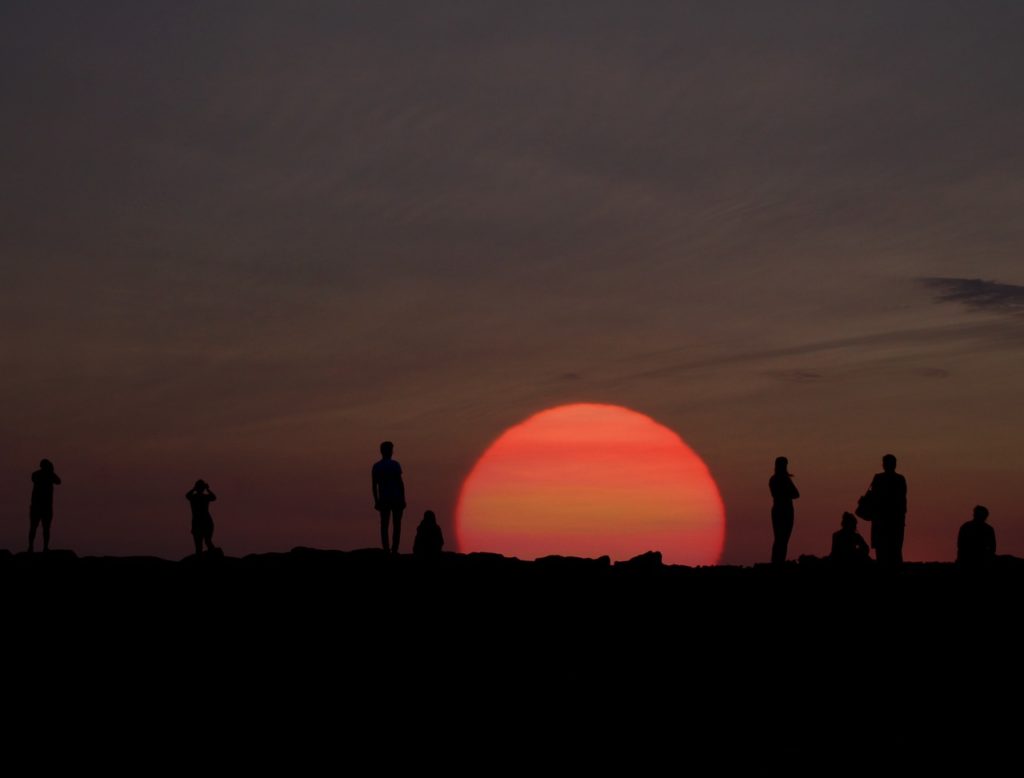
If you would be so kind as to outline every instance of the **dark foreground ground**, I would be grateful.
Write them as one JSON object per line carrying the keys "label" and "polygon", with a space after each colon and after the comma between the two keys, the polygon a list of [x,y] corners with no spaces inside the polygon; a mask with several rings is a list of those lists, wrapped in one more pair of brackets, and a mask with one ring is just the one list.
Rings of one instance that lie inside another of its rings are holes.
{"label": "dark foreground ground", "polygon": [[522,768],[566,771],[677,772],[700,758],[701,773],[762,765],[766,772],[806,762],[813,768],[857,763],[919,767],[953,760],[1019,759],[1023,750],[1024,642],[1021,637],[1024,560],[1003,557],[993,569],[970,575],[947,564],[907,564],[902,570],[839,570],[810,558],[781,568],[663,567],[655,558],[611,566],[606,560],[552,559],[528,563],[487,554],[447,555],[433,563],[371,551],[340,552],[297,549],[287,553],[173,562],[152,558],[78,558],[66,552],[0,557],[4,741],[8,753],[149,772],[181,763],[212,769],[249,765],[298,773],[323,769],[377,772],[400,768],[493,772]]}

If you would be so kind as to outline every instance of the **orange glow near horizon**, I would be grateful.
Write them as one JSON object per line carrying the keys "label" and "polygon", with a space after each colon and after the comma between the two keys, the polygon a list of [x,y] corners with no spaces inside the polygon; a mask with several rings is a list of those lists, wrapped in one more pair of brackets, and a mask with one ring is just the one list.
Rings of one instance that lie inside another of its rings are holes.
{"label": "orange glow near horizon", "polygon": [[708,565],[718,562],[724,543],[725,514],[718,488],[704,462],[677,434],[644,415],[619,406],[596,404],[572,404],[545,410],[506,430],[481,456],[463,483],[456,511],[456,534],[460,551],[492,551],[529,560],[548,555],[595,557],[606,555],[621,561],[650,550],[661,551],[666,564]]}

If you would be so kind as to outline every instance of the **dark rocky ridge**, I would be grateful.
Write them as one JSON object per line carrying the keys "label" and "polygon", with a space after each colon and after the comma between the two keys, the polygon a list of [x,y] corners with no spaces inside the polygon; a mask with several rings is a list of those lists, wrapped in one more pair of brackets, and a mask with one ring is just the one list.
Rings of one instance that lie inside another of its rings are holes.
{"label": "dark rocky ridge", "polygon": [[77,557],[69,553],[0,555],[0,586],[4,595],[6,700],[24,723],[74,709],[84,730],[108,724],[95,716],[95,700],[112,700],[117,726],[132,731],[225,717],[273,742],[298,738],[307,748],[373,746],[391,751],[424,733],[448,743],[473,741],[488,753],[510,757],[541,747],[604,761],[620,750],[635,759],[704,749],[726,760],[744,759],[752,746],[791,754],[836,748],[852,737],[864,746],[881,732],[899,733],[895,746],[919,754],[963,745],[963,727],[1017,727],[1018,719],[977,714],[1022,696],[1020,617],[1024,561],[1008,557],[979,575],[942,563],[907,564],[900,570],[835,570],[823,560],[808,558],[783,566],[689,568],[663,565],[653,556],[624,564],[563,557],[526,562],[490,554],[448,554],[433,562],[371,550],[343,552],[298,548],[289,552],[174,562],[150,557]]}

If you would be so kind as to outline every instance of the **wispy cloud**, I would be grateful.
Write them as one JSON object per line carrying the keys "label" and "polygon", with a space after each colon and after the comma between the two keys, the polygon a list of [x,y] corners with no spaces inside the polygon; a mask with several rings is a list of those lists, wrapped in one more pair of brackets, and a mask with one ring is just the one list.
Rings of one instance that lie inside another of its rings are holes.
{"label": "wispy cloud", "polygon": [[[995,341],[1019,345],[1021,336],[1020,327],[1008,327],[998,321],[979,322],[893,330],[812,341],[773,348],[730,351],[708,357],[677,361],[672,357],[683,350],[677,349],[646,353],[638,358],[655,364],[651,368],[623,373],[621,379],[657,378],[687,371],[773,361],[785,358],[806,357],[837,351],[870,352],[880,347],[890,351],[895,348],[917,351],[924,347]],[[815,380],[809,367],[787,374],[791,380]]]}
{"label": "wispy cloud", "polygon": [[821,373],[815,371],[799,369],[794,369],[790,370],[785,370],[769,371],[765,374],[785,382],[801,384],[815,382],[821,380],[823,377]]}
{"label": "wispy cloud", "polygon": [[912,374],[923,378],[944,379],[950,377],[951,373],[949,370],[943,368],[927,367],[920,367],[912,370]]}
{"label": "wispy cloud", "polygon": [[1016,314],[1024,313],[1024,286],[1002,283],[980,279],[941,277],[924,277],[917,280],[925,286],[935,291],[936,302],[954,302],[961,303],[974,310]]}

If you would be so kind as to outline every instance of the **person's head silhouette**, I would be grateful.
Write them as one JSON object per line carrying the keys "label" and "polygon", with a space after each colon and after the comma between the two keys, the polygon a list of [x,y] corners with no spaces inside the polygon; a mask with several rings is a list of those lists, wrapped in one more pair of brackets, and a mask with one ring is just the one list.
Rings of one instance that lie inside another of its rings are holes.
{"label": "person's head silhouette", "polygon": [[883,471],[887,473],[891,473],[895,472],[897,461],[896,457],[891,454],[886,454],[882,459]]}
{"label": "person's head silhouette", "polygon": [[792,476],[788,471],[788,458],[781,456],[776,458],[775,463],[775,474],[783,476]]}
{"label": "person's head silhouette", "polygon": [[193,489],[198,492],[203,492],[208,488],[208,484],[204,480],[200,479],[195,482]]}
{"label": "person's head silhouette", "polygon": [[393,454],[394,448],[394,444],[390,441],[385,441],[380,444],[380,453],[384,459],[391,459]]}
{"label": "person's head silhouette", "polygon": [[856,516],[852,513],[848,512],[844,512],[842,516],[841,523],[842,530],[854,531],[856,530],[857,522]]}
{"label": "person's head silhouette", "polygon": [[429,526],[436,525],[436,517],[433,511],[429,510],[424,512],[423,521],[422,519],[424,525]]}
{"label": "person's head silhouette", "polygon": [[985,522],[989,515],[989,510],[984,506],[978,505],[973,508],[973,519],[978,522]]}
{"label": "person's head silhouette", "polygon": [[49,460],[44,458],[40,461],[39,466],[42,471],[51,472],[55,469],[53,463]]}

